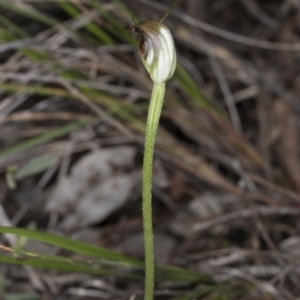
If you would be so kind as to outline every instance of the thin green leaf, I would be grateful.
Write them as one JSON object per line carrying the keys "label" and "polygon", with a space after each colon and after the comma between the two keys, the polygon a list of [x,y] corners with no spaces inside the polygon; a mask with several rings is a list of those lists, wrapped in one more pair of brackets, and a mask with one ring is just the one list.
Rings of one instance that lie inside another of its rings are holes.
{"label": "thin green leaf", "polygon": [[52,17],[49,17],[48,15],[41,12],[35,9],[29,10],[12,3],[8,2],[4,2],[0,3],[0,8],[3,8],[14,12],[34,20],[50,26],[54,26],[59,24],[59,21]]}
{"label": "thin green leaf", "polygon": [[3,41],[8,42],[13,41],[15,40],[15,36],[11,33],[9,32],[5,29],[4,28],[0,28],[0,41]]}
{"label": "thin green leaf", "polygon": [[[74,240],[66,237],[58,236],[47,233],[20,228],[8,227],[0,227],[0,233],[9,233],[33,239],[55,246],[81,254],[96,258],[102,259],[101,263],[107,265],[113,266],[113,265],[140,269],[144,268],[144,262],[119,254],[109,250],[92,245],[79,241]],[[160,281],[167,280],[186,282],[194,282],[213,283],[212,279],[207,276],[182,268],[170,266],[156,266],[156,280]],[[65,271],[74,271],[74,266],[64,265]],[[86,266],[81,266],[82,272],[91,272],[90,268]],[[80,264],[91,263],[91,259],[86,260],[82,260]],[[40,268],[47,268],[51,267],[51,264],[45,264]],[[39,266],[30,260],[26,260],[33,266]],[[51,258],[51,260],[55,261],[68,258]],[[17,260],[11,260],[10,263],[17,263]],[[93,259],[92,263],[97,263]],[[78,268],[76,272],[81,272]],[[57,270],[64,271],[62,268]]]}
{"label": "thin green leaf", "polygon": [[127,29],[125,29],[122,23],[118,21],[115,17],[106,10],[104,9],[100,3],[95,0],[89,0],[89,4],[100,12],[103,17],[107,20],[110,25],[107,29],[119,39],[122,39],[124,42],[129,43],[133,45],[137,45],[137,41],[136,39],[131,36],[133,35],[128,34]]}
{"label": "thin green leaf", "polygon": [[28,33],[24,30],[18,26],[14,23],[9,20],[2,15],[0,15],[0,23],[1,23],[5,26],[11,31],[12,31],[20,37],[22,38],[26,38],[29,37]]}
{"label": "thin green leaf", "polygon": [[71,93],[62,89],[58,88],[41,87],[35,86],[29,86],[13,84],[8,84],[4,83],[6,84],[0,84],[0,90],[10,92],[25,92],[32,93],[43,96],[54,96],[65,97],[74,98]]}
{"label": "thin green leaf", "polygon": [[5,294],[4,296],[4,300],[37,300],[41,299],[41,295],[34,293],[29,292],[27,293],[21,293]]}
{"label": "thin green leaf", "polygon": [[34,50],[28,49],[21,49],[20,51],[26,56],[31,59],[37,61],[49,61],[51,60],[51,56],[41,51]]}
{"label": "thin green leaf", "polygon": [[[36,260],[46,262],[51,262],[50,269],[52,270],[68,272],[72,271],[90,273],[90,274],[107,275],[115,275],[119,277],[122,277],[141,280],[141,276],[130,274],[126,271],[125,273],[120,271],[120,268],[124,267],[124,262],[111,262],[107,260],[99,259],[76,259],[54,255],[35,253],[20,249],[16,249],[4,246],[0,246],[1,249],[12,255],[10,256],[0,256],[4,261],[8,258],[13,258],[13,260],[7,260],[8,263],[18,264],[20,262],[29,262],[31,265],[33,260]],[[48,263],[41,268],[49,269]],[[118,269],[118,273],[113,269],[117,267]]]}
{"label": "thin green leaf", "polygon": [[178,63],[176,70],[176,76],[179,80],[179,82],[183,90],[191,97],[199,103],[202,108],[206,108],[211,110],[216,111],[216,110],[213,105],[202,96],[200,91],[197,85],[193,79],[183,67],[179,64]]}
{"label": "thin green leaf", "polygon": [[0,256],[0,262],[9,264],[20,265],[25,265],[43,269],[61,272],[68,272],[85,273],[95,275],[108,276],[112,275],[122,277],[134,279],[142,279],[139,277],[114,271],[90,267],[89,266],[72,264],[54,260],[43,259],[37,258],[19,258],[3,256]]}
{"label": "thin green leaf", "polygon": [[180,296],[170,299],[173,300],[185,300],[200,299],[206,296],[219,289],[219,287],[217,286],[209,286],[205,287],[203,287],[203,289],[201,291],[197,291],[185,294],[185,295]]}
{"label": "thin green leaf", "polygon": [[43,172],[56,163],[61,155],[60,153],[52,153],[54,154],[49,154],[41,155],[32,159],[22,167],[15,171],[14,178],[17,180],[21,180],[30,176]]}
{"label": "thin green leaf", "polygon": [[[85,25],[85,28],[102,42],[105,44],[113,44],[115,43],[111,36],[109,35],[103,30],[94,23],[93,22],[89,22],[89,23]],[[59,6],[66,11],[69,15],[73,17],[77,17],[81,15],[80,11],[75,8],[72,4],[65,2],[61,2],[63,3],[59,3]]]}
{"label": "thin green leaf", "polygon": [[161,276],[167,278],[172,278],[172,280],[177,281],[196,282],[200,282],[209,284],[213,284],[214,282],[211,277],[208,276],[203,274],[186,269],[174,266],[162,265],[157,265],[156,268],[156,272],[157,276]]}
{"label": "thin green leaf", "polygon": [[61,236],[58,236],[47,233],[31,230],[21,228],[7,227],[0,227],[0,233],[8,233],[15,234],[20,236],[24,236],[49,244],[81,254],[95,257],[115,261],[134,263],[143,265],[139,261],[103,248],[98,247],[93,245]]}
{"label": "thin green leaf", "polygon": [[78,129],[88,123],[86,122],[88,121],[83,121],[79,122],[75,122],[62,127],[51,131],[47,133],[21,143],[8,149],[1,152],[0,153],[0,159],[3,159],[11,155],[31,148],[42,144],[63,136],[73,131]]}

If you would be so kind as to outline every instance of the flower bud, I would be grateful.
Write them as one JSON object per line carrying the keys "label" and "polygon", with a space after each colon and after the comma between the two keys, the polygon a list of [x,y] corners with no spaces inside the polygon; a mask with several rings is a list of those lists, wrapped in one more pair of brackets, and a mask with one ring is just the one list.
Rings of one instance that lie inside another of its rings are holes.
{"label": "flower bud", "polygon": [[153,82],[157,84],[164,83],[173,76],[176,66],[176,52],[174,42],[172,35],[170,31],[163,23],[155,21],[144,21],[134,25],[130,30],[134,29],[139,35],[139,44],[138,48],[142,61],[150,76]]}

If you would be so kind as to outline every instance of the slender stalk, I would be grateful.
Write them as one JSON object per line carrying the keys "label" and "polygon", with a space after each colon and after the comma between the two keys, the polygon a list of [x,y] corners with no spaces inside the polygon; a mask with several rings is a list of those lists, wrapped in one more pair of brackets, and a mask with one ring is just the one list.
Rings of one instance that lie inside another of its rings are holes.
{"label": "slender stalk", "polygon": [[143,222],[144,234],[145,256],[145,289],[144,300],[153,300],[154,282],[154,250],[152,216],[152,182],[153,160],[155,140],[161,112],[165,91],[165,83],[161,83],[159,84],[154,84],[150,104],[147,121],[144,155],[143,172]]}

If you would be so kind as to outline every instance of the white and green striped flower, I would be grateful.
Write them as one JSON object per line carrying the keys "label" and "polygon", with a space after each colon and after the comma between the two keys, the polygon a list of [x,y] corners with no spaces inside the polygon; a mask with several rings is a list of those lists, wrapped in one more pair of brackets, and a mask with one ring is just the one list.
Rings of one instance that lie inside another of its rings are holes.
{"label": "white and green striped flower", "polygon": [[157,84],[164,83],[173,76],[176,66],[177,57],[173,38],[170,31],[163,23],[155,21],[144,21],[134,25],[130,30],[134,29],[139,35],[139,53],[141,57],[142,61],[150,76],[153,82]]}

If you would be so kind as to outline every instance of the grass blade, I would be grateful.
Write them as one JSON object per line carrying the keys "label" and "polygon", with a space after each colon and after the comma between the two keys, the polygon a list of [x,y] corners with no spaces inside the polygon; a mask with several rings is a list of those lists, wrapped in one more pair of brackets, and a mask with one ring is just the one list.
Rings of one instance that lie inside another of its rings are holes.
{"label": "grass blade", "polygon": [[54,26],[59,24],[59,21],[52,17],[49,17],[48,15],[36,10],[31,10],[19,7],[19,6],[12,4],[8,2],[2,2],[4,3],[0,3],[0,8],[3,8],[14,12],[18,14],[22,15],[31,19],[42,23],[49,26]]}
{"label": "grass blade", "polygon": [[15,154],[21,151],[23,151],[50,141],[57,138],[61,137],[73,131],[78,129],[88,123],[86,122],[88,121],[82,121],[78,122],[75,122],[62,127],[51,131],[47,133],[21,143],[1,152],[0,153],[0,159],[3,159],[13,154]]}
{"label": "grass blade", "polygon": [[42,242],[49,244],[68,250],[81,254],[99,258],[115,261],[127,262],[132,263],[141,264],[139,261],[106,249],[91,245],[90,244],[75,240],[65,237],[37,231],[20,228],[8,227],[0,227],[0,233],[8,233],[15,234],[19,236],[24,236]]}
{"label": "grass blade", "polygon": [[[140,270],[144,268],[144,262],[109,250],[65,237],[37,231],[20,228],[10,227],[0,227],[0,233],[8,233],[26,237],[32,239],[65,249],[79,254],[86,255],[90,257],[102,259],[101,264],[127,267]],[[38,263],[31,258],[24,261],[20,261],[15,258],[0,257],[0,261],[13,264],[32,265],[30,266],[49,269],[52,265],[59,271],[72,271],[99,274],[99,272],[89,268],[88,266],[82,264],[90,264],[91,260],[89,259],[80,261],[80,269],[73,265],[67,264],[69,258],[53,257],[43,255],[44,259],[49,262],[40,263],[43,259],[39,258]],[[212,279],[208,276],[182,268],[170,266],[158,265],[156,268],[156,281],[163,281],[167,280],[185,282],[194,282],[213,283]],[[58,270],[59,266],[48,263],[55,261],[57,263],[62,261],[65,265]],[[92,264],[98,263],[92,260]]]}
{"label": "grass blade", "polygon": [[[103,30],[94,23],[93,22],[89,22],[86,26],[85,24],[85,28],[96,37],[105,44],[115,44],[114,40],[112,39],[110,35],[109,35]],[[59,6],[72,17],[77,17],[81,15],[80,11],[75,8],[74,6],[69,3],[65,2],[61,2],[63,3],[59,3]]]}

